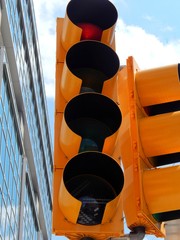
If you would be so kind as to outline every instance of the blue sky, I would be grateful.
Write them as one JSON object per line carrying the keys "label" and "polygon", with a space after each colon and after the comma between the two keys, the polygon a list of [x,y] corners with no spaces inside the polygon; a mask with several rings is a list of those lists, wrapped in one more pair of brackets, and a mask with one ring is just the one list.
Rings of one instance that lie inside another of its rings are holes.
{"label": "blue sky", "polygon": [[[136,60],[140,68],[142,69],[161,66],[180,62],[180,27],[179,12],[180,4],[179,0],[157,0],[146,1],[144,0],[114,0],[113,2],[117,9],[119,16],[116,29],[116,39],[117,51],[120,60],[120,64],[124,65],[128,56],[132,55]],[[55,69],[55,50],[56,42],[55,44],[56,18],[59,17],[64,17],[66,5],[70,1],[64,0],[39,0],[34,1],[40,49],[42,58],[42,63],[48,104],[48,108],[50,119],[50,124],[52,132],[52,140],[53,138],[54,95]],[[157,238],[147,236],[145,240],[154,240]],[[53,240],[63,239],[62,238],[53,236]]]}

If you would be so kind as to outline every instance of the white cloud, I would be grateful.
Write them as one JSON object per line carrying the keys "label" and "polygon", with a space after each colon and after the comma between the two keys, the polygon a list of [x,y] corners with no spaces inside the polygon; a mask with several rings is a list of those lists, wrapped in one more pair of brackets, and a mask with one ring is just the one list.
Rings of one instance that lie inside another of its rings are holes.
{"label": "white cloud", "polygon": [[52,82],[45,82],[45,86],[46,96],[50,98],[54,98],[55,90],[55,86],[54,81]]}
{"label": "white cloud", "polygon": [[42,63],[43,69],[43,74],[44,76],[46,93],[47,97],[54,97],[55,72],[55,65],[56,43],[56,18],[59,17],[64,17],[65,13],[65,8],[67,4],[70,1],[66,0],[53,0],[49,1],[45,0],[40,0],[38,1],[34,1],[34,5],[36,17],[37,26],[39,42]]}
{"label": "white cloud", "polygon": [[[143,29],[137,26],[127,25],[121,20],[119,19],[117,24],[116,33],[116,40],[117,50],[120,60],[120,64],[125,64],[128,56],[133,56],[141,69],[161,66],[180,62],[180,40],[175,42],[170,42],[166,44],[162,43],[156,36],[148,33]],[[44,0],[38,1],[34,1],[37,22],[38,34],[42,59],[44,77],[47,97],[54,97],[55,68],[56,37],[55,35],[56,29],[56,18],[65,16],[65,8],[69,0],[56,0],[48,1]]]}
{"label": "white cloud", "polygon": [[170,42],[167,44],[162,43],[156,36],[148,33],[143,29],[139,27],[135,26],[129,26],[125,24],[122,20],[119,20],[117,25],[116,38],[117,51],[121,62],[124,64],[128,56],[134,56],[134,57],[138,64],[141,69],[161,66],[180,62],[180,40],[175,42]]}

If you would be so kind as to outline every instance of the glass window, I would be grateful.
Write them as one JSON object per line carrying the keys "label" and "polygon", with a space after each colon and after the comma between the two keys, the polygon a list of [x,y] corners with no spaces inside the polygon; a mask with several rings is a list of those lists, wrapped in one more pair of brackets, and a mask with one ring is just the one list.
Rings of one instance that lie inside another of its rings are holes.
{"label": "glass window", "polygon": [[38,229],[35,217],[34,209],[33,207],[31,191],[28,181],[26,181],[25,189],[24,204],[24,208],[23,225],[23,240],[33,239],[34,240],[38,239]]}
{"label": "glass window", "polygon": [[[38,42],[37,41],[37,32],[35,24],[34,12],[32,12],[31,1],[25,0],[20,1],[14,0],[4,1],[6,6],[8,18],[10,25],[11,36],[13,40],[15,54],[17,63],[17,67],[24,105],[25,113],[27,121],[27,128],[29,132],[33,155],[31,161],[34,161],[36,168],[36,173],[38,186],[35,186],[36,190],[40,193],[42,201],[42,207],[48,234],[51,234],[51,202],[52,164],[51,141],[49,133],[45,97],[45,91],[43,81]],[[10,152],[6,155],[13,160],[7,166],[10,172],[13,165],[13,173],[14,183],[10,186],[14,193],[14,189],[20,188],[21,165],[20,164],[21,160],[20,149],[18,149],[16,130],[11,127],[15,124],[12,113],[9,116],[5,113],[8,113],[10,108],[9,98],[5,95],[2,102],[2,107],[0,107],[0,114],[3,115],[2,122],[3,126],[6,150]],[[9,182],[13,179],[9,178]]]}
{"label": "glass window", "polygon": [[[19,224],[19,215],[20,197],[21,185],[19,184],[21,180],[22,162],[22,157],[21,159],[22,153],[18,147],[16,155],[14,151],[15,146],[21,145],[20,144],[17,137],[15,132],[17,128],[14,121],[15,115],[11,106],[12,104],[9,89],[7,83],[7,76],[4,71],[3,79],[0,91],[1,96],[4,95],[4,97],[1,101],[0,107],[1,117],[1,121],[3,118],[3,127],[0,133],[1,134],[0,143],[0,184],[1,188],[0,195],[0,236],[4,239],[17,239],[17,236]],[[15,174],[17,167],[21,174]],[[16,163],[16,158],[18,155],[18,160]]]}

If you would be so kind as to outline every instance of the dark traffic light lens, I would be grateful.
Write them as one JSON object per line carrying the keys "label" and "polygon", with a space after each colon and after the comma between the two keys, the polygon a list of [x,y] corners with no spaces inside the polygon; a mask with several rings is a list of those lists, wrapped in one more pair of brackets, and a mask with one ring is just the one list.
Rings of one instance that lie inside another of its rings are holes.
{"label": "dark traffic light lens", "polygon": [[105,139],[113,134],[117,131],[120,126],[122,118],[120,110],[116,103],[107,97],[103,95],[95,93],[84,93],[77,96],[70,101],[67,105],[65,111],[65,120],[70,129],[77,134],[82,137],[82,141],[80,147],[79,152],[88,151],[102,151]]}
{"label": "dark traffic light lens", "polygon": [[124,182],[124,178],[122,170],[119,164],[113,159],[109,156],[105,154],[98,152],[94,152],[84,152],[77,155],[70,160],[67,164],[64,170],[63,177],[64,183],[67,190],[72,196],[81,202],[81,206],[78,217],[77,223],[85,225],[92,225],[101,224],[102,220],[106,206],[106,204],[115,199],[120,193],[122,189]]}
{"label": "dark traffic light lens", "polygon": [[82,41],[75,44],[71,47],[67,53],[66,58],[66,63],[69,70],[76,76],[82,80],[82,84],[80,92],[85,92],[90,91],[97,92],[101,93],[102,91],[103,85],[105,81],[115,76],[118,72],[120,63],[118,56],[111,47],[107,46],[107,45],[97,41],[91,41],[85,40],[87,41]]}
{"label": "dark traffic light lens", "polygon": [[110,1],[106,0],[85,0],[87,1],[81,0],[72,0],[74,1],[70,1],[67,7],[67,14],[69,18],[73,23],[77,25],[80,23],[90,23],[96,26],[99,26],[100,29],[104,30],[108,29],[113,26],[116,22],[118,17],[118,15],[117,11],[115,7]]}

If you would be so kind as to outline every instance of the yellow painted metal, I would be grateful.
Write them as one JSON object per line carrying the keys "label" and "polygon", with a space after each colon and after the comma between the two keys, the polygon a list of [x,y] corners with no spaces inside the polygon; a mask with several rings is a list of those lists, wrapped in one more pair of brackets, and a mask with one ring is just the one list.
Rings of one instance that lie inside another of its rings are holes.
{"label": "yellow painted metal", "polygon": [[[123,211],[122,206],[122,198],[119,199],[119,204],[115,206],[115,201],[107,206],[105,212],[105,216],[103,222],[109,220],[108,214],[109,216],[109,210],[113,210],[115,213],[114,217],[107,223],[90,226],[81,225],[73,222],[75,222],[77,217],[79,207],[80,207],[79,203],[69,195],[67,191],[63,185],[62,180],[63,169],[59,168],[54,168],[54,182],[53,187],[54,185],[53,196],[53,228],[52,230],[54,234],[69,237],[67,238],[76,240],[80,238],[87,237],[91,237],[100,240],[108,239],[110,235],[111,236],[118,237],[123,235],[124,223],[123,217],[120,213]],[[63,213],[62,210],[62,205],[72,205],[72,208],[66,208],[66,206],[63,206]],[[60,194],[63,195],[61,200],[60,204],[59,201]],[[59,192],[59,186],[62,185],[62,189]],[[66,216],[70,217],[71,222],[65,217]],[[73,205],[76,204],[77,208]]]}
{"label": "yellow painted metal", "polygon": [[122,125],[120,131],[120,146],[122,159],[124,168],[125,182],[125,186],[123,192],[123,204],[128,227],[131,229],[136,226],[145,226],[147,233],[162,237],[165,232],[163,224],[157,222],[151,215],[155,214],[179,210],[180,192],[180,188],[178,184],[180,180],[180,166],[159,168],[155,169],[149,160],[150,157],[162,156],[168,154],[180,152],[180,140],[179,136],[180,128],[180,111],[158,114],[154,116],[148,116],[143,107],[170,102],[179,101],[180,92],[179,69],[179,65],[177,64],[159,68],[141,71],[132,57],[127,58],[127,66],[119,72],[119,92],[118,96],[123,118]]}
{"label": "yellow painted metal", "polygon": [[147,116],[146,115],[139,101],[135,83],[135,77],[138,71],[140,71],[138,66],[132,56],[127,59],[127,66],[120,70],[119,75],[119,80],[118,82],[119,86],[118,99],[122,113],[122,124],[120,128],[119,139],[119,143],[124,170],[125,184],[123,191],[123,211],[124,209],[127,225],[132,231],[134,227],[140,226],[144,226],[147,234],[152,234],[158,237],[164,237],[164,229],[163,225],[156,222],[149,210],[143,191],[143,172],[144,170],[152,167],[144,153],[141,144],[141,138],[138,126],[138,122],[143,118]]}
{"label": "yellow painted metal", "polygon": [[80,91],[82,83],[82,79],[81,79],[76,76],[70,71],[65,62],[64,66],[63,71],[61,78],[61,84],[60,88],[64,98],[68,101],[80,93]]}
{"label": "yellow painted metal", "polygon": [[71,158],[79,152],[79,148],[81,143],[82,138],[71,130],[68,126],[65,121],[64,116],[63,117],[63,118],[60,131],[59,134],[59,143],[64,153],[69,160]]}
{"label": "yellow painted metal", "polygon": [[[60,93],[56,94],[55,99],[55,113],[59,113],[62,112],[60,113],[64,112],[64,109],[66,104],[66,100],[63,98],[62,93],[61,91],[58,92]],[[55,88],[60,90],[60,77],[62,72],[63,67],[63,63],[59,62],[56,65],[56,77],[57,81],[55,83]]]}
{"label": "yellow painted metal", "polygon": [[[82,30],[76,26],[66,17],[67,18],[57,18],[57,25],[56,38],[57,38],[56,45],[56,63],[57,61],[56,70],[56,90],[58,87],[62,91],[58,94],[56,94],[56,98],[58,98],[59,94],[61,94],[60,101],[56,100],[56,105],[60,105],[62,102],[66,102],[74,96],[79,93],[80,88],[82,81],[74,75],[69,71],[66,65],[65,58],[67,50],[70,46],[71,47],[74,42],[78,42],[79,41]],[[73,28],[76,33],[77,30],[77,34],[75,34],[71,36],[73,29],[72,31]],[[62,45],[68,43],[69,47]],[[69,31],[66,29],[70,29]],[[59,108],[55,109],[58,110]],[[65,80],[68,79],[68,81]]]}
{"label": "yellow painted metal", "polygon": [[179,186],[180,180],[180,166],[172,166],[174,167],[160,168],[152,170],[148,170],[144,171],[143,176],[143,186],[145,198],[149,209],[152,214],[163,212],[166,212],[180,209],[180,184]]}
{"label": "yellow painted metal", "polygon": [[[61,181],[59,194],[59,198],[58,200],[60,208],[62,212],[66,219],[72,223],[76,224],[79,214],[82,203],[71,195],[68,191],[65,186],[64,181]],[[119,195],[111,201],[108,202],[105,208],[104,215],[103,214],[102,224],[105,224],[111,222],[112,217],[116,214],[118,208],[118,204],[121,202],[120,195]]]}
{"label": "yellow painted metal", "polygon": [[[80,136],[76,135],[69,129],[64,120],[64,112],[67,102],[62,93],[67,88],[72,86],[63,86],[64,90],[62,92],[62,73],[69,79],[74,81],[75,80],[73,88],[75,89],[74,96],[79,90],[79,79],[73,76],[64,69],[66,52],[74,44],[79,41],[82,30],[72,23],[66,15],[65,19],[59,18],[57,19],[56,62],[56,82],[55,105],[55,114],[54,137],[54,158],[53,181],[53,202],[52,221],[53,219],[52,229],[53,233],[57,235],[67,236],[68,238],[73,240],[80,239],[84,237],[91,237],[98,240],[108,239],[110,236],[117,237],[122,236],[123,234],[124,225],[122,213],[122,201],[121,197],[115,199],[107,204],[106,207],[103,219],[104,224],[100,224],[92,226],[81,225],[76,223],[77,217],[81,202],[71,196],[65,188],[63,180],[63,171],[70,157],[76,153],[80,140]],[[117,101],[117,76],[106,81],[103,87],[103,94],[108,96]],[[102,38],[102,42],[103,42],[109,45],[113,48],[115,48],[114,31],[115,24],[112,28],[103,31]],[[114,151],[114,146],[118,132],[117,132],[105,140],[103,151],[109,153]],[[115,145],[115,160],[120,164],[120,159],[119,146]],[[70,149],[67,144],[71,137],[71,142],[74,138],[75,145]],[[111,217],[114,211],[114,216],[112,219]],[[70,94],[67,99],[71,98]]]}
{"label": "yellow painted metal", "polygon": [[180,131],[180,111],[176,111],[178,112],[174,112],[163,114],[159,114],[155,116],[141,118],[139,121],[139,133],[141,138],[141,142],[143,149],[144,152],[147,157],[149,157],[167,154],[173,153],[180,152],[180,139],[179,135]]}
{"label": "yellow painted metal", "polygon": [[106,44],[107,45],[108,45],[114,49],[115,51],[115,25],[116,27],[115,23],[113,26],[103,31],[102,35],[101,42]]}
{"label": "yellow painted metal", "polygon": [[64,168],[64,167],[66,164],[68,160],[66,156],[62,150],[62,148],[60,146],[59,138],[59,134],[56,133],[61,133],[60,132],[61,128],[61,124],[63,116],[63,113],[56,113],[55,116],[55,126],[56,132],[54,135],[54,168]]}
{"label": "yellow painted metal", "polygon": [[68,16],[66,12],[66,14],[64,20],[62,33],[62,37],[61,39],[63,47],[67,52],[69,48],[76,43],[80,41],[81,37],[82,29],[80,28],[71,21]]}
{"label": "yellow painted metal", "polygon": [[111,222],[111,220],[116,213],[118,209],[118,204],[122,203],[121,202],[120,198],[122,197],[120,195],[118,196],[113,200],[107,203],[105,209],[102,221],[102,225],[103,224]]}
{"label": "yellow painted metal", "polygon": [[[63,151],[66,157],[69,159],[76,155],[79,151],[79,149],[81,142],[82,138],[71,130],[66,123],[63,116],[63,118],[61,126],[59,141],[61,148]],[[104,143],[102,152],[107,154],[112,155],[114,151],[116,144],[118,131],[115,132],[115,133],[110,136],[106,138]]]}
{"label": "yellow painted metal", "polygon": [[[115,149],[117,146],[116,142],[117,142],[118,131],[115,132],[115,133],[110,136],[106,138],[104,143],[102,152],[108,154],[108,155],[112,155],[115,150]],[[119,163],[119,160],[118,161]]]}
{"label": "yellow painted metal", "polygon": [[76,224],[79,214],[82,203],[71,195],[67,190],[64,184],[64,181],[61,181],[61,183],[59,193],[59,197],[58,199],[60,208],[62,212],[66,219],[72,223]]}
{"label": "yellow painted metal", "polygon": [[146,106],[163,103],[179,100],[180,98],[180,83],[178,69],[178,64],[173,64],[175,65],[170,65],[168,66],[151,69],[140,71],[137,72],[135,78],[138,96],[142,106]]}
{"label": "yellow painted metal", "polygon": [[[59,143],[66,157],[69,159],[76,155],[79,151],[80,146],[82,138],[82,137],[73,132],[68,126],[65,121],[64,116],[63,117],[59,137]],[[102,152],[107,154],[112,155],[115,150],[118,132],[117,130],[115,133],[110,136],[106,138],[104,143]]]}
{"label": "yellow painted metal", "polygon": [[118,78],[117,80],[118,76],[118,70],[117,73],[111,78],[105,81],[103,86],[102,93],[104,95],[112,99],[116,102],[117,102],[117,86]]}
{"label": "yellow painted metal", "polygon": [[[70,100],[77,95],[80,94],[81,87],[82,83],[82,79],[74,75],[68,68],[66,62],[65,62],[63,66],[62,74],[61,76],[61,80],[59,79],[61,81],[60,88],[63,96],[66,101],[68,101]],[[117,90],[116,92],[117,87],[117,83],[118,71],[117,72],[112,78],[110,78],[104,82],[102,90],[102,94],[114,100],[115,102],[117,99]]]}
{"label": "yellow painted metal", "polygon": [[[62,18],[57,18],[56,27],[56,64],[59,63],[63,63],[64,65],[64,61],[66,53],[65,49],[63,48],[61,39],[62,37],[62,31],[64,19]],[[56,73],[57,75],[58,71],[56,69]],[[58,76],[56,75],[57,79],[58,81]]]}
{"label": "yellow painted metal", "polygon": [[[71,46],[80,41],[81,37],[82,29],[80,28],[72,22],[69,18],[67,12],[64,19],[60,18],[57,18],[57,52],[56,54],[57,62],[63,62],[63,68],[61,76],[57,76],[57,81],[61,82],[60,83],[59,87],[60,86],[63,97],[66,101],[68,101],[78,94],[80,93],[81,83],[82,85],[82,80],[76,76],[70,71],[69,70],[66,64],[66,61],[64,62],[65,57],[66,53],[69,49]],[[115,102],[117,97],[116,90],[117,79],[117,75],[116,73],[113,77],[105,81],[103,86],[102,93],[103,94],[111,98],[112,98]],[[114,25],[107,29],[102,32],[102,35],[101,42],[107,45],[115,50],[115,23]]]}
{"label": "yellow painted metal", "polygon": [[[60,86],[63,97],[68,101],[70,100],[81,92],[81,87],[84,86],[88,88],[94,88],[94,90],[115,100],[114,93],[117,81],[117,75],[119,68],[119,60],[117,54],[108,46],[104,44],[97,41],[83,41],[76,44],[71,47],[67,53],[63,68],[61,78],[61,82]],[[78,52],[79,58],[78,63],[77,60],[76,53]]]}

